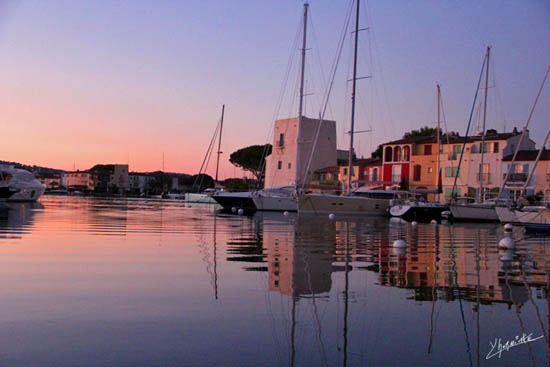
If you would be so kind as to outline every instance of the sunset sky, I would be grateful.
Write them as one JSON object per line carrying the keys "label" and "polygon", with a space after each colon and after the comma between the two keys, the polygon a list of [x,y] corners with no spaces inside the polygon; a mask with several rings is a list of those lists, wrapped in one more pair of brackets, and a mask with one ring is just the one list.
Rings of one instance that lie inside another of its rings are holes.
{"label": "sunset sky", "polygon": [[[298,50],[292,47],[300,23],[303,1],[293,0],[78,1],[0,0],[0,117],[2,138],[0,159],[69,170],[89,168],[96,163],[129,163],[132,171],[161,170],[164,151],[166,171],[197,173],[221,113],[221,104],[226,104],[221,178],[243,175],[228,162],[229,153],[248,145],[266,143],[272,125],[274,113],[291,50],[295,55],[283,104],[276,118],[297,116],[296,90]],[[401,137],[406,131],[426,125],[435,126],[435,84],[440,82],[448,129],[464,134],[486,46],[492,45],[487,128],[509,131],[524,124],[550,60],[550,0],[518,1],[374,1],[362,1],[361,25],[370,29],[361,33],[359,75],[373,77],[359,81],[358,130],[373,128],[373,133],[360,135],[356,148],[360,155],[368,155],[380,143]],[[306,115],[317,117],[326,82],[349,5],[349,0],[312,0],[309,38]],[[351,59],[351,41],[348,35],[327,117],[338,121],[338,147],[348,148],[342,131],[349,129],[349,86],[346,81]],[[550,125],[550,85],[546,86],[532,120],[531,135],[539,145]]]}

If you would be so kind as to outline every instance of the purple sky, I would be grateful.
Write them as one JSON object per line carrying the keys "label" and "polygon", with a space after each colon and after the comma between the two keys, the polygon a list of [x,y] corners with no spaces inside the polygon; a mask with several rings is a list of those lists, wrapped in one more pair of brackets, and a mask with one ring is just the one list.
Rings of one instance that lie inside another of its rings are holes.
{"label": "purple sky", "polygon": [[[222,103],[227,104],[223,148],[222,178],[241,175],[227,161],[230,153],[243,146],[266,143],[290,51],[300,20],[303,2],[297,0],[171,1],[30,1],[0,0],[0,119],[4,136],[11,137],[3,145],[1,159],[72,169],[85,169],[96,163],[130,163],[132,170],[148,171],[160,169],[165,152],[165,170],[196,173],[220,115]],[[550,60],[550,1],[362,1],[361,23],[371,29],[361,33],[359,74],[373,77],[359,82],[358,130],[373,128],[373,133],[359,136],[356,148],[365,156],[380,143],[400,137],[405,131],[426,125],[435,126],[435,83],[441,83],[448,129],[464,133],[486,45],[492,45],[488,117],[488,128],[507,129],[524,124]],[[326,81],[350,1],[312,0],[308,60],[306,114],[316,116],[325,89],[320,64]],[[327,117],[338,121],[338,146],[347,148],[342,132],[349,127],[349,87],[346,82],[351,60],[351,40],[348,36]],[[550,85],[546,86],[531,124],[532,135],[539,144],[550,125]],[[297,54],[279,118],[297,115],[297,102],[293,99],[297,77]]]}

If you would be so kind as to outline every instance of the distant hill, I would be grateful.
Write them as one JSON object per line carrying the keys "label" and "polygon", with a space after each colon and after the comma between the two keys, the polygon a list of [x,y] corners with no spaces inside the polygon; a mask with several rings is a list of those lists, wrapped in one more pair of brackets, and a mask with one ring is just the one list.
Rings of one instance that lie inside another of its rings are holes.
{"label": "distant hill", "polygon": [[[17,168],[25,169],[32,172],[42,175],[60,174],[68,171],[64,170],[33,165],[28,165],[22,164],[18,162],[13,162],[0,160],[0,165],[11,165]],[[189,178],[193,176],[185,173],[164,172],[164,174],[175,177],[180,177]],[[163,172],[157,171],[155,172],[130,172],[130,174],[155,175]]]}
{"label": "distant hill", "polygon": [[65,172],[64,170],[52,168],[33,165],[28,165],[22,164],[18,162],[12,162],[0,160],[0,165],[11,165],[15,167],[16,168],[25,169],[29,171],[34,172],[41,174],[59,174]]}

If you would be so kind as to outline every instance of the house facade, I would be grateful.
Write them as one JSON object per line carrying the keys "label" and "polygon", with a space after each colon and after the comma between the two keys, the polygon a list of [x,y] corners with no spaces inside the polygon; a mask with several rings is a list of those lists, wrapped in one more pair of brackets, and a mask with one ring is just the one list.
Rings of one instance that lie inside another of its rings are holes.
{"label": "house facade", "polygon": [[[278,120],[275,122],[272,146],[272,153],[266,158],[265,187],[288,185],[295,185],[297,181],[296,163],[300,162],[300,170],[298,182],[308,184],[312,181],[314,171],[319,169],[336,165],[336,121],[313,119],[302,117],[302,130],[301,142],[297,143],[299,118],[294,118]],[[298,144],[300,144],[300,155],[298,158]],[[306,170],[311,157],[311,161],[308,172]],[[316,138],[315,151],[312,152]]]}

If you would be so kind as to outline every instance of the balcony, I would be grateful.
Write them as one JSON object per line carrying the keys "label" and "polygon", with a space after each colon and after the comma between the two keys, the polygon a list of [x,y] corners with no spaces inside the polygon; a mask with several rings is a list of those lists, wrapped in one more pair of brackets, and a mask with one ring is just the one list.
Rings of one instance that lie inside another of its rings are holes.
{"label": "balcony", "polygon": [[457,159],[459,155],[460,154],[451,153],[449,154],[448,155],[448,160],[457,160]]}
{"label": "balcony", "polygon": [[491,184],[491,177],[490,173],[477,172],[477,182],[479,182],[485,184]]}
{"label": "balcony", "polygon": [[276,148],[283,149],[284,149],[285,145],[284,144],[284,140],[277,140],[276,143]]}
{"label": "balcony", "polygon": [[[528,174],[526,173],[511,173],[508,178],[507,181],[510,182],[524,182],[527,180]],[[503,179],[506,180],[506,174],[503,174]]]}

